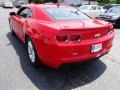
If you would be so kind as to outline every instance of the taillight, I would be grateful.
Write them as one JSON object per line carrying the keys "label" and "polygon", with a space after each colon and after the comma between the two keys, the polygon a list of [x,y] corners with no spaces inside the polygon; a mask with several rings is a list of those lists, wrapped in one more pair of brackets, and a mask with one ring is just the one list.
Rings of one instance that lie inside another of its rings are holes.
{"label": "taillight", "polygon": [[56,38],[57,41],[62,42],[76,42],[80,41],[80,35],[57,35]]}
{"label": "taillight", "polygon": [[68,42],[68,36],[66,35],[62,35],[60,36],[56,36],[57,41],[62,42]]}
{"label": "taillight", "polygon": [[80,35],[71,35],[70,38],[71,41],[80,41]]}

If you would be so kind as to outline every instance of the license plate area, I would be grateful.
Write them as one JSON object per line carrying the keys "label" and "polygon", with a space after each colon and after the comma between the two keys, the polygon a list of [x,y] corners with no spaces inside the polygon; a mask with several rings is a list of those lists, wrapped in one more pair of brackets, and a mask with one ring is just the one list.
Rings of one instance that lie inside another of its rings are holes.
{"label": "license plate area", "polygon": [[96,44],[92,45],[91,49],[91,53],[95,53],[101,51],[102,49],[102,43],[98,44]]}

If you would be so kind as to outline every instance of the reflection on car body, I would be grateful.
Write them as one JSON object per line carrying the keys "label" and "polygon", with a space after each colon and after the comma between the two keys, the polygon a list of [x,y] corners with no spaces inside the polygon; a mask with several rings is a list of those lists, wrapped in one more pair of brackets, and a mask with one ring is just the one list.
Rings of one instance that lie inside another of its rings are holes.
{"label": "reflection on car body", "polygon": [[32,4],[30,5],[26,5],[23,7],[19,9],[17,13],[13,12],[10,13],[10,15],[9,20],[11,33],[14,35],[15,34],[26,44],[30,61],[33,65],[35,65],[39,62],[41,62],[45,64],[54,68],[57,68],[66,63],[78,62],[85,61],[89,59],[93,59],[98,58],[105,54],[109,52],[111,47],[112,47],[112,43],[114,35],[114,30],[112,24],[108,22],[100,20],[90,18],[80,11],[74,12],[76,9],[72,7],[63,5],[60,5],[59,8],[56,4],[48,5],[42,4],[38,5]]}

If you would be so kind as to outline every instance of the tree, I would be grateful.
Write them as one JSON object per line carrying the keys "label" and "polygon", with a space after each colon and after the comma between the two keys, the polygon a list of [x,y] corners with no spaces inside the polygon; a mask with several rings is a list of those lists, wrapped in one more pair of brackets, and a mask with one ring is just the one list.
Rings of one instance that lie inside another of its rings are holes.
{"label": "tree", "polygon": [[116,0],[116,3],[119,4],[120,4],[120,0]]}
{"label": "tree", "polygon": [[33,2],[36,3],[41,3],[41,0],[29,0],[29,3]]}
{"label": "tree", "polygon": [[98,0],[96,1],[100,4],[105,4],[110,3],[111,0]]}

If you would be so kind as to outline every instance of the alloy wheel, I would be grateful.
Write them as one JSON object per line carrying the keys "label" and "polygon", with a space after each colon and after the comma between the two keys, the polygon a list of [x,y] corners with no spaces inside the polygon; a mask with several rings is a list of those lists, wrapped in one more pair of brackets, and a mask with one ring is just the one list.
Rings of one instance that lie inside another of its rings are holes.
{"label": "alloy wheel", "polygon": [[31,41],[29,39],[28,43],[28,47],[26,48],[28,48],[28,52],[31,63],[35,63],[36,58],[35,57],[35,53],[33,45]]}

